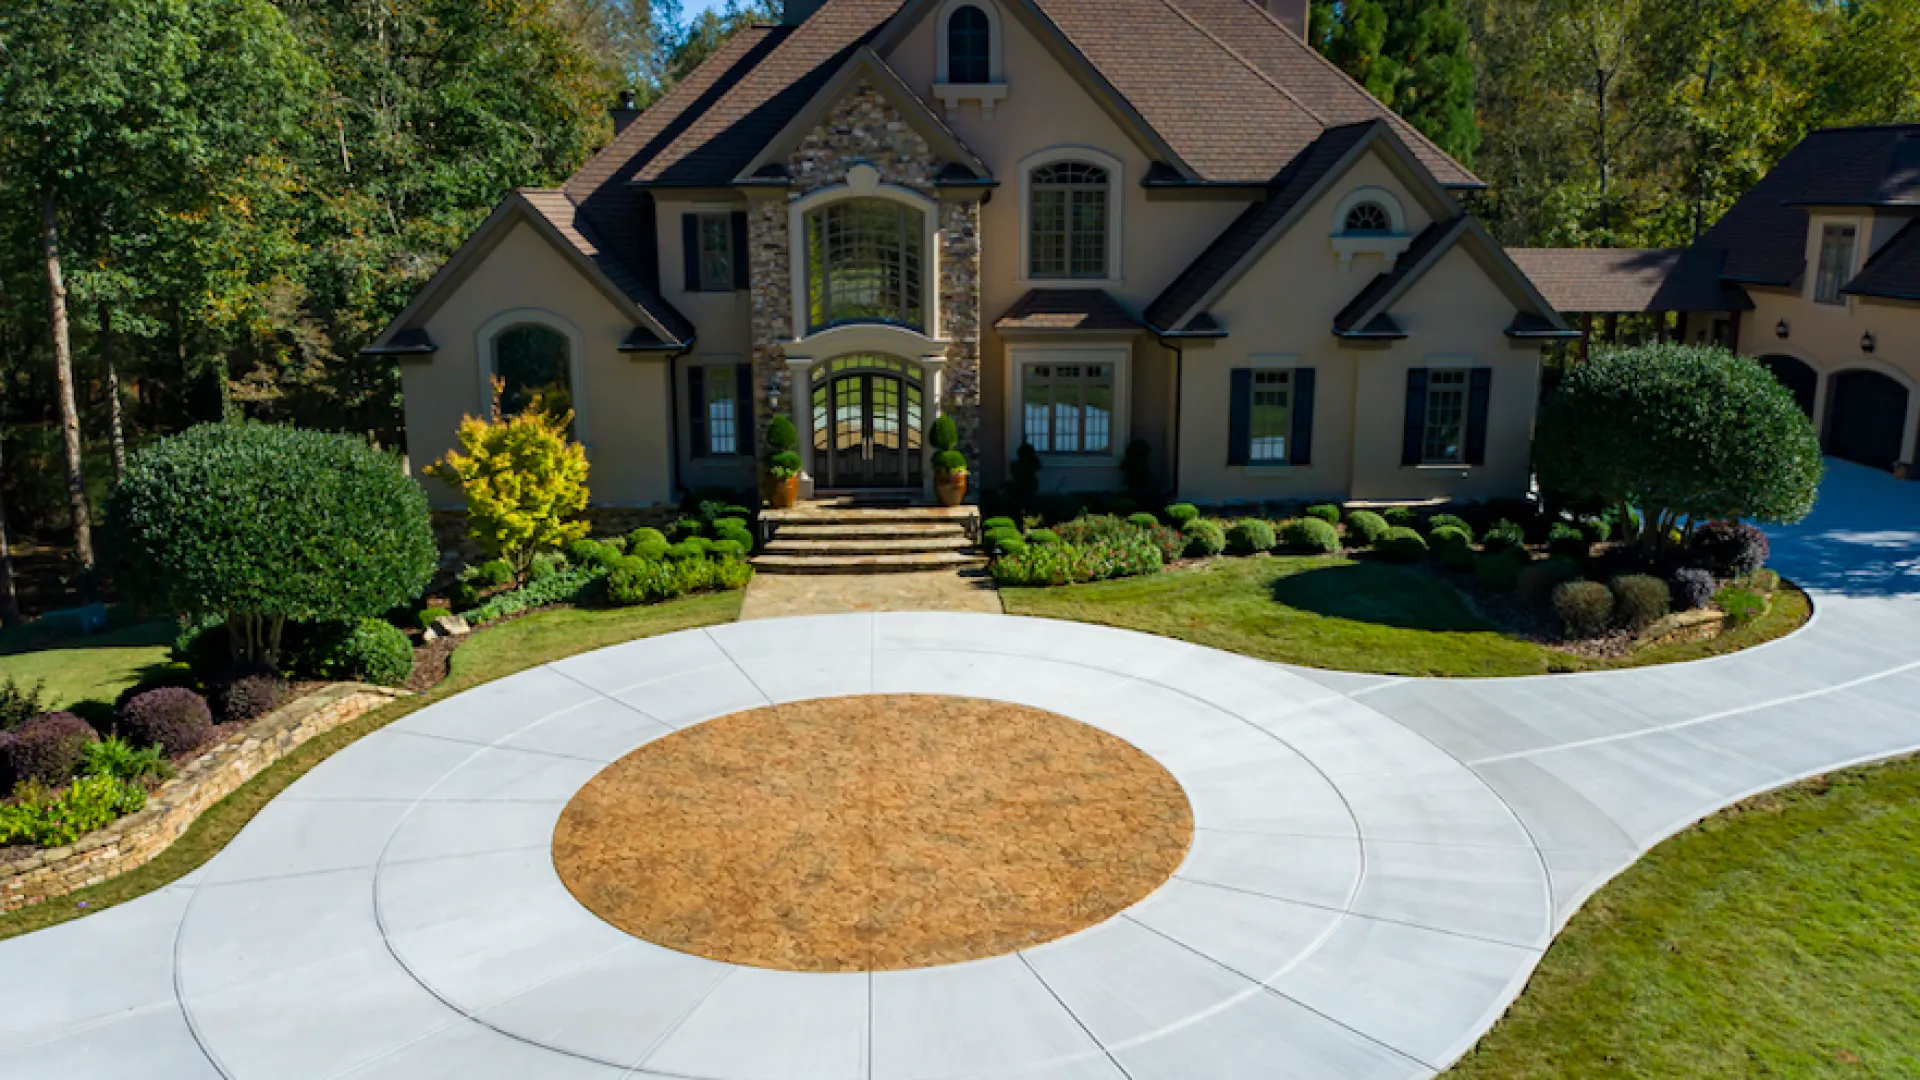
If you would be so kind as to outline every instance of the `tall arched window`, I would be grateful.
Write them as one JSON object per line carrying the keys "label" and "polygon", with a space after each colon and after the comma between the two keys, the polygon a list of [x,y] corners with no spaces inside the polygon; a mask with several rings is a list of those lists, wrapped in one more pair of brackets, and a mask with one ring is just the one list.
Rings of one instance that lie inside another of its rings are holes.
{"label": "tall arched window", "polygon": [[1109,276],[1109,173],[1104,167],[1086,162],[1064,160],[1034,168],[1029,180],[1030,222],[1029,246],[1030,276],[1036,279],[1100,279]]}
{"label": "tall arched window", "polygon": [[848,322],[887,322],[920,329],[924,326],[923,281],[924,214],[918,209],[887,198],[850,198],[833,202],[805,214],[809,332]]}
{"label": "tall arched window", "polygon": [[500,405],[502,416],[517,416],[537,401],[543,410],[554,415],[562,415],[572,410],[573,396],[570,375],[569,341],[566,335],[550,327],[535,323],[521,323],[501,331],[493,337],[493,372],[501,384]]}
{"label": "tall arched window", "polygon": [[948,46],[948,64],[947,81],[959,84],[977,84],[989,82],[991,77],[991,29],[988,17],[978,6],[969,4],[955,8],[949,16],[947,24]]}

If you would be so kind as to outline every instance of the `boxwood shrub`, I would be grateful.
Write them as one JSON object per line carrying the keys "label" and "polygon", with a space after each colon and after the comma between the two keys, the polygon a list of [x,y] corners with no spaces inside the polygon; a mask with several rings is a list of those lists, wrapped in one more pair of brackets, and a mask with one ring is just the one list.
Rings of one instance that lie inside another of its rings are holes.
{"label": "boxwood shrub", "polygon": [[1429,538],[1441,528],[1452,528],[1458,530],[1466,536],[1468,543],[1472,543],[1474,539],[1474,531],[1467,521],[1456,515],[1448,513],[1435,514],[1429,519],[1428,524],[1430,531]]}
{"label": "boxwood shrub", "polygon": [[1474,561],[1474,571],[1477,582],[1484,588],[1495,593],[1511,592],[1517,587],[1518,577],[1523,567],[1531,561],[1525,557],[1523,548],[1507,548],[1482,553]]}
{"label": "boxwood shrub", "polygon": [[1322,516],[1310,516],[1292,520],[1283,528],[1282,540],[1287,548],[1321,554],[1332,554],[1340,551],[1340,539],[1335,527]]}
{"label": "boxwood shrub", "polygon": [[1347,538],[1354,547],[1371,547],[1379,543],[1387,534],[1391,526],[1380,514],[1365,510],[1351,512],[1347,517]]}
{"label": "boxwood shrub", "polygon": [[1510,520],[1501,519],[1488,528],[1481,541],[1483,550],[1489,553],[1498,553],[1522,547],[1526,539],[1526,533],[1522,526]]}
{"label": "boxwood shrub", "polygon": [[1341,516],[1340,506],[1329,503],[1309,505],[1304,512],[1307,517],[1317,519],[1330,524],[1338,524]]}
{"label": "boxwood shrub", "polygon": [[[317,633],[305,652],[304,665],[307,673],[323,678],[361,681],[382,685],[399,685],[411,674],[413,663],[412,647],[405,634],[392,625],[377,619],[360,619],[326,626]],[[566,575],[584,573],[604,574],[604,570],[596,567],[562,572],[549,580],[556,580]]]}
{"label": "boxwood shrub", "polygon": [[1192,503],[1174,503],[1165,507],[1164,513],[1165,519],[1177,527],[1184,527],[1186,523],[1200,518],[1200,511]]}
{"label": "boxwood shrub", "polygon": [[1379,515],[1390,527],[1415,529],[1419,522],[1419,516],[1412,507],[1395,505],[1387,507],[1380,511]]}
{"label": "boxwood shrub", "polygon": [[1409,563],[1424,560],[1428,554],[1428,544],[1415,529],[1405,527],[1390,527],[1378,543],[1379,551],[1386,557],[1395,561]]}
{"label": "boxwood shrub", "polygon": [[1181,530],[1187,541],[1186,553],[1192,557],[1209,557],[1221,554],[1227,545],[1225,531],[1217,521],[1203,518],[1193,518],[1184,523]]}
{"label": "boxwood shrub", "polygon": [[1516,589],[1524,601],[1542,609],[1550,608],[1553,593],[1559,585],[1580,579],[1582,575],[1578,563],[1570,559],[1556,556],[1521,567],[1516,579]]}
{"label": "boxwood shrub", "polygon": [[1054,530],[1043,528],[1029,529],[1024,538],[1027,544],[1031,546],[1052,545],[1060,542],[1060,537]]}
{"label": "boxwood shrub", "polygon": [[648,527],[643,527],[635,530],[629,535],[626,554],[631,557],[654,560],[663,558],[671,544],[660,530]]}
{"label": "boxwood shrub", "polygon": [[1244,518],[1236,521],[1226,530],[1227,549],[1236,554],[1245,555],[1269,551],[1275,546],[1275,536],[1272,526],[1266,521],[1255,518]]}
{"label": "boxwood shrub", "polygon": [[1637,632],[1669,613],[1671,602],[1670,590],[1666,582],[1657,577],[1643,574],[1628,574],[1613,578],[1612,585],[1617,619],[1626,629]]}
{"label": "boxwood shrub", "polygon": [[1428,537],[1430,545],[1434,551],[1444,554],[1449,548],[1456,547],[1470,550],[1472,544],[1471,533],[1459,527],[1448,525],[1438,525],[1433,528]]}
{"label": "boxwood shrub", "polygon": [[1463,542],[1435,543],[1433,549],[1444,566],[1457,571],[1470,572],[1474,569],[1479,556],[1469,544]]}
{"label": "boxwood shrub", "polygon": [[1160,522],[1153,514],[1144,512],[1136,512],[1128,515],[1126,519],[1129,523],[1138,527],[1151,529],[1159,526]]}
{"label": "boxwood shrub", "polygon": [[1567,636],[1575,638],[1589,638],[1604,633],[1613,623],[1615,601],[1613,592],[1599,582],[1585,581],[1571,581],[1559,585],[1552,594],[1552,608],[1565,625]]}
{"label": "boxwood shrub", "polygon": [[1018,532],[1018,525],[1011,517],[1003,516],[995,516],[986,519],[982,523],[981,528],[983,533],[1004,529]]}

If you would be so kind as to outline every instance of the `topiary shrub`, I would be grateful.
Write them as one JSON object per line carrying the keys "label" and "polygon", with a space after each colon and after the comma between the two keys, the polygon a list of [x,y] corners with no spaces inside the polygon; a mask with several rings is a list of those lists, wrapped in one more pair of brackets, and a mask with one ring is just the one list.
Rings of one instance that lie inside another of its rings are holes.
{"label": "topiary shrub", "polygon": [[1569,581],[1557,586],[1552,594],[1552,607],[1565,626],[1569,638],[1590,638],[1602,634],[1613,624],[1615,596],[1604,584],[1588,581]]}
{"label": "topiary shrub", "polygon": [[957,425],[951,415],[944,413],[933,421],[928,430],[928,443],[936,451],[953,451],[958,445]]}
{"label": "topiary shrub", "polygon": [[151,690],[133,697],[121,708],[116,721],[119,732],[136,744],[157,746],[169,755],[188,753],[206,744],[213,737],[213,719],[207,700],[186,688],[170,687]]}
{"label": "topiary shrub", "polygon": [[1200,515],[1199,509],[1190,503],[1173,503],[1164,508],[1165,519],[1176,527],[1184,527],[1188,522],[1198,519]]}
{"label": "topiary shrub", "polygon": [[1227,549],[1235,554],[1246,555],[1269,551],[1275,546],[1274,530],[1268,522],[1255,518],[1245,518],[1235,521],[1226,531]]}
{"label": "topiary shrub", "polygon": [[1218,522],[1203,518],[1195,518],[1188,521],[1180,528],[1187,541],[1186,554],[1191,557],[1208,557],[1220,555],[1226,548],[1226,532]]}
{"label": "topiary shrub", "polygon": [[1520,571],[1531,562],[1524,557],[1524,549],[1509,548],[1500,550],[1484,552],[1475,558],[1473,568],[1477,583],[1483,588],[1494,593],[1512,592],[1517,587]]}
{"label": "topiary shrub", "polygon": [[628,558],[613,569],[608,579],[608,598],[613,604],[632,605],[658,602],[684,595],[685,582],[676,564],[661,560]]}
{"label": "topiary shrub", "polygon": [[1324,517],[1310,516],[1292,520],[1283,527],[1281,540],[1289,549],[1320,554],[1332,554],[1340,551],[1340,539],[1336,529]]}
{"label": "topiary shrub", "polygon": [[1381,541],[1387,534],[1390,528],[1389,524],[1381,515],[1371,511],[1361,510],[1350,513],[1347,517],[1347,539],[1355,547],[1372,547]]}
{"label": "topiary shrub", "polygon": [[754,545],[754,536],[752,530],[744,520],[736,518],[725,518],[715,521],[713,528],[715,541],[731,541],[736,544],[744,551],[750,551]]}
{"label": "topiary shrub", "polygon": [[304,660],[307,673],[320,678],[362,681],[379,685],[399,685],[411,674],[413,663],[412,647],[405,635],[395,627],[379,619],[362,619],[324,626],[305,651]]}
{"label": "topiary shrub", "polygon": [[1428,537],[1431,548],[1444,557],[1447,551],[1452,548],[1466,549],[1471,555],[1472,537],[1467,530],[1451,525],[1440,525],[1433,528]]}
{"label": "topiary shrub", "polygon": [[71,712],[60,711],[40,714],[26,720],[10,733],[5,741],[5,772],[13,781],[59,786],[71,778],[83,763],[87,746],[99,738],[90,724]]}
{"label": "topiary shrub", "polygon": [[1059,535],[1052,530],[1044,528],[1036,528],[1028,531],[1023,539],[1030,545],[1044,545],[1057,544],[1060,539]]}
{"label": "topiary shrub", "polygon": [[274,671],[244,670],[229,673],[209,684],[208,703],[220,722],[239,722],[250,721],[275,709],[284,701],[287,690],[287,682]]}
{"label": "topiary shrub", "polygon": [[432,578],[438,558],[423,491],[406,474],[397,456],[374,450],[360,438],[252,423],[199,426],[155,443],[136,454],[110,496],[104,535],[110,571],[121,594],[141,607],[194,619],[217,618],[227,622],[234,661],[270,666],[277,659],[284,623],[373,616],[412,601]]}
{"label": "topiary shrub", "polygon": [[1013,546],[1025,546],[1020,534],[1012,525],[1008,525],[987,530],[982,537],[982,546],[989,555],[995,555]]}
{"label": "topiary shrub", "polygon": [[1638,632],[1669,613],[1671,606],[1670,590],[1666,582],[1652,575],[1633,574],[1618,576],[1611,582],[1617,620],[1628,630]]}
{"label": "topiary shrub", "polygon": [[698,536],[685,539],[671,545],[664,554],[667,560],[673,562],[683,562],[704,559],[710,551],[711,542]]}
{"label": "topiary shrub", "polygon": [[1376,545],[1383,556],[1394,561],[1409,563],[1425,560],[1429,552],[1428,544],[1415,529],[1404,527],[1391,527]]}
{"label": "topiary shrub", "polygon": [[663,533],[653,528],[641,527],[629,535],[626,555],[646,560],[663,559],[670,544]]}
{"label": "topiary shrub", "polygon": [[1490,553],[1498,553],[1523,547],[1527,534],[1522,526],[1510,520],[1501,519],[1488,528],[1481,541],[1483,550]]}
{"label": "topiary shrub", "polygon": [[1415,529],[1419,523],[1418,513],[1412,507],[1404,506],[1389,506],[1380,511],[1379,515],[1389,527]]}
{"label": "topiary shrub", "polygon": [[1011,517],[997,516],[986,519],[982,524],[982,532],[986,533],[1001,530],[1011,530],[1018,533],[1018,525]]}
{"label": "topiary shrub", "polygon": [[1542,609],[1550,608],[1553,593],[1559,585],[1580,579],[1582,575],[1578,563],[1563,557],[1553,557],[1548,559],[1528,564],[1520,569],[1516,578],[1516,590],[1524,602]]}
{"label": "topiary shrub", "polygon": [[1159,526],[1160,522],[1153,514],[1142,512],[1130,513],[1126,519],[1131,524],[1141,528],[1151,529]]}
{"label": "topiary shrub", "polygon": [[1590,545],[1585,533],[1580,527],[1569,523],[1560,522],[1552,525],[1548,535],[1548,549],[1551,554],[1576,559],[1584,559],[1589,553]]}
{"label": "topiary shrub", "polygon": [[1750,523],[1738,521],[1711,521],[1696,529],[1687,549],[1695,563],[1723,578],[1746,577],[1762,568],[1770,554],[1770,545],[1763,532]]}
{"label": "topiary shrub", "polygon": [[1673,608],[1678,611],[1686,611],[1704,608],[1711,602],[1717,586],[1714,575],[1708,570],[1692,567],[1685,567],[1673,571],[1667,579]]}
{"label": "topiary shrub", "polygon": [[1436,531],[1441,528],[1453,528],[1466,535],[1469,543],[1473,542],[1475,534],[1473,529],[1466,520],[1457,515],[1449,513],[1434,514],[1428,521],[1428,526],[1430,530]]}
{"label": "topiary shrub", "polygon": [[1341,513],[1339,506],[1329,503],[1309,505],[1304,512],[1306,517],[1320,520],[1330,524],[1339,524]]}

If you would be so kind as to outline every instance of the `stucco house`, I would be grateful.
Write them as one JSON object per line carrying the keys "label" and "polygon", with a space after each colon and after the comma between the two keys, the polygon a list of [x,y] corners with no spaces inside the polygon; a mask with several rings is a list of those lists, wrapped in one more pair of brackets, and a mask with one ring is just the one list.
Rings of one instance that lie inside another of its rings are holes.
{"label": "stucco house", "polygon": [[753,486],[764,427],[778,413],[794,419],[812,488],[923,491],[930,482],[925,428],[941,413],[954,416],[979,486],[997,485],[1023,441],[1039,451],[1045,489],[1118,489],[1124,450],[1140,440],[1162,485],[1191,500],[1492,498],[1525,491],[1542,343],[1572,331],[1458,200],[1481,183],[1304,43],[1305,0],[789,0],[783,24],[745,30],[653,106],[623,117],[614,140],[559,189],[513,192],[371,347],[401,359],[410,457],[421,464],[443,455],[463,414],[482,412],[498,375],[510,410],[542,387],[571,401],[600,504],[674,501],[687,489]]}
{"label": "stucco house", "polygon": [[1920,124],[1820,130],[1807,137],[1690,248],[1669,250],[1516,250],[1511,253],[1551,301],[1565,313],[1651,312],[1686,341],[1720,343],[1760,361],[1788,386],[1815,423],[1827,453],[1873,467],[1911,473],[1920,453]]}

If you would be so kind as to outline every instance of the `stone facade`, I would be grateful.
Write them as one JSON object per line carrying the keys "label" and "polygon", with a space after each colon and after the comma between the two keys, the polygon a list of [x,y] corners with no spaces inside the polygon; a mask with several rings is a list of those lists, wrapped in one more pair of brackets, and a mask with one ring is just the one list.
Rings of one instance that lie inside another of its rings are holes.
{"label": "stone facade", "polygon": [[187,765],[155,791],[144,808],[87,835],[72,845],[51,849],[18,849],[0,857],[0,913],[26,907],[99,883],[145,864],[170,846],[205,811],[254,776],[307,741],[396,698],[398,692],[357,684],[341,684],[317,692],[272,712],[249,726],[243,734],[223,741]]}
{"label": "stone facade", "polygon": [[[752,357],[757,385],[755,412],[761,446],[772,415],[791,414],[794,389],[782,344],[800,330],[792,325],[791,245],[788,204],[822,188],[844,182],[853,165],[866,164],[879,171],[881,183],[909,188],[936,200],[940,198],[932,179],[942,164],[926,140],[885,97],[862,80],[794,148],[787,162],[793,180],[784,197],[754,201],[749,214],[749,249],[751,260]],[[946,201],[939,204],[937,300],[943,334],[949,339],[940,408],[955,417],[964,453],[977,462],[980,402],[979,207],[973,201]]]}

